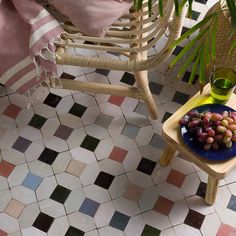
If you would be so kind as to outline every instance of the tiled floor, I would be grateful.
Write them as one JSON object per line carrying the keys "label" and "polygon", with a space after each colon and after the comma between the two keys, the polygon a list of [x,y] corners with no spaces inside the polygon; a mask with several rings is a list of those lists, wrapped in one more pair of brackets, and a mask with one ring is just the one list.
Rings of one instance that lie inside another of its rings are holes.
{"label": "tiled floor", "polygon": [[[24,98],[17,94],[4,95],[5,90],[1,88],[0,110],[0,236],[83,236],[194,236],[231,236],[236,235],[236,169],[221,181],[216,203],[212,206],[206,206],[203,199],[205,193],[207,176],[195,166],[181,157],[174,159],[169,167],[164,168],[160,166],[158,161],[165,144],[161,137],[161,128],[164,121],[196,92],[196,87],[188,87],[186,80],[188,73],[178,83],[174,78],[176,73],[163,74],[166,65],[162,64],[150,73],[150,84],[159,108],[160,116],[159,121],[151,121],[146,115],[146,111],[142,103],[130,98],[66,91],[39,89],[37,95],[41,98],[28,110]],[[133,84],[134,80],[132,74],[120,72],[65,67],[58,69],[69,79],[83,79],[94,80],[99,79],[110,82]],[[214,1],[198,0],[194,5],[194,20],[187,19],[186,27],[191,26],[201,18]]]}

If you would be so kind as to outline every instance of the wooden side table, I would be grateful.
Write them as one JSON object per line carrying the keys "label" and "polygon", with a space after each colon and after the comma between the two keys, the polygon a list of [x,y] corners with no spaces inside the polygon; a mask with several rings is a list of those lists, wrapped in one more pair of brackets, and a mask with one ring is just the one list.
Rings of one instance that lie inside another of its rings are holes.
{"label": "wooden side table", "polygon": [[[198,93],[185,104],[178,110],[168,119],[164,122],[162,130],[162,135],[167,145],[161,156],[160,161],[160,165],[164,166],[168,165],[173,157],[177,155],[179,152],[183,154],[191,161],[195,164],[201,169],[208,174],[208,180],[206,192],[205,201],[207,204],[212,205],[215,201],[216,196],[219,182],[219,180],[224,178],[236,165],[236,157],[230,159],[226,161],[210,161],[201,157],[193,152],[184,144],[180,133],[180,129],[178,123],[179,119],[183,117],[188,111],[195,107],[204,104],[214,103],[210,95],[210,84],[207,84],[204,89],[202,94]],[[236,96],[234,93],[229,100],[226,105],[236,110]]]}

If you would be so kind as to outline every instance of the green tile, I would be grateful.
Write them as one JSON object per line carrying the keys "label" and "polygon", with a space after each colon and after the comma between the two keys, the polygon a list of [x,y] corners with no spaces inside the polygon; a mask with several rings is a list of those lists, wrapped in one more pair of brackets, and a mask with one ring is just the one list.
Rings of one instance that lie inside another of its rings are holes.
{"label": "green tile", "polygon": [[141,236],[159,236],[161,232],[161,231],[149,225],[145,225],[145,226],[142,232]]}

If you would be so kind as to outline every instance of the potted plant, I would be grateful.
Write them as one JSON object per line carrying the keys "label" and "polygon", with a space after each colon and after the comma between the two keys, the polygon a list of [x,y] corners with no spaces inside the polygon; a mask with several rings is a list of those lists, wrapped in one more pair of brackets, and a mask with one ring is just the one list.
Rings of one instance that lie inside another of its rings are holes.
{"label": "potted plant", "polygon": [[[177,78],[181,78],[185,72],[189,67],[192,67],[192,71],[189,80],[189,84],[192,84],[196,74],[199,73],[199,79],[200,91],[202,90],[209,77],[206,75],[206,71],[211,71],[214,69],[211,67],[217,59],[217,35],[219,19],[220,15],[224,14],[225,18],[229,21],[230,27],[225,36],[232,39],[230,41],[230,46],[227,52],[229,56],[233,52],[236,47],[236,0],[219,0],[219,6],[215,10],[211,12],[202,20],[191,28],[186,32],[170,46],[170,50],[177,46],[185,40],[188,39],[187,43],[183,49],[170,63],[169,68],[171,69],[184,58],[184,62],[180,68],[178,73]],[[175,5],[175,14],[179,14],[180,9],[186,4],[188,4],[188,14],[191,15],[192,11],[192,5],[195,0],[173,0]],[[134,0],[134,8],[137,10],[141,9],[143,0]],[[158,6],[159,6],[160,15],[163,16],[163,0],[159,0]],[[148,0],[150,10],[152,5],[152,0]]]}

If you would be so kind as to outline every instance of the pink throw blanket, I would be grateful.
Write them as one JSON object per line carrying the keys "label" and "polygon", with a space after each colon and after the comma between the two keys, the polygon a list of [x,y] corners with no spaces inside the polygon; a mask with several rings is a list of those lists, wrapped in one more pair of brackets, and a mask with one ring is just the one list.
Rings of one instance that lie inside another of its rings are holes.
{"label": "pink throw blanket", "polygon": [[0,83],[20,93],[25,93],[35,86],[39,86],[40,82],[51,78],[55,78],[56,74],[55,51],[53,40],[57,38],[63,31],[58,22],[43,8],[33,0],[0,0]]}

